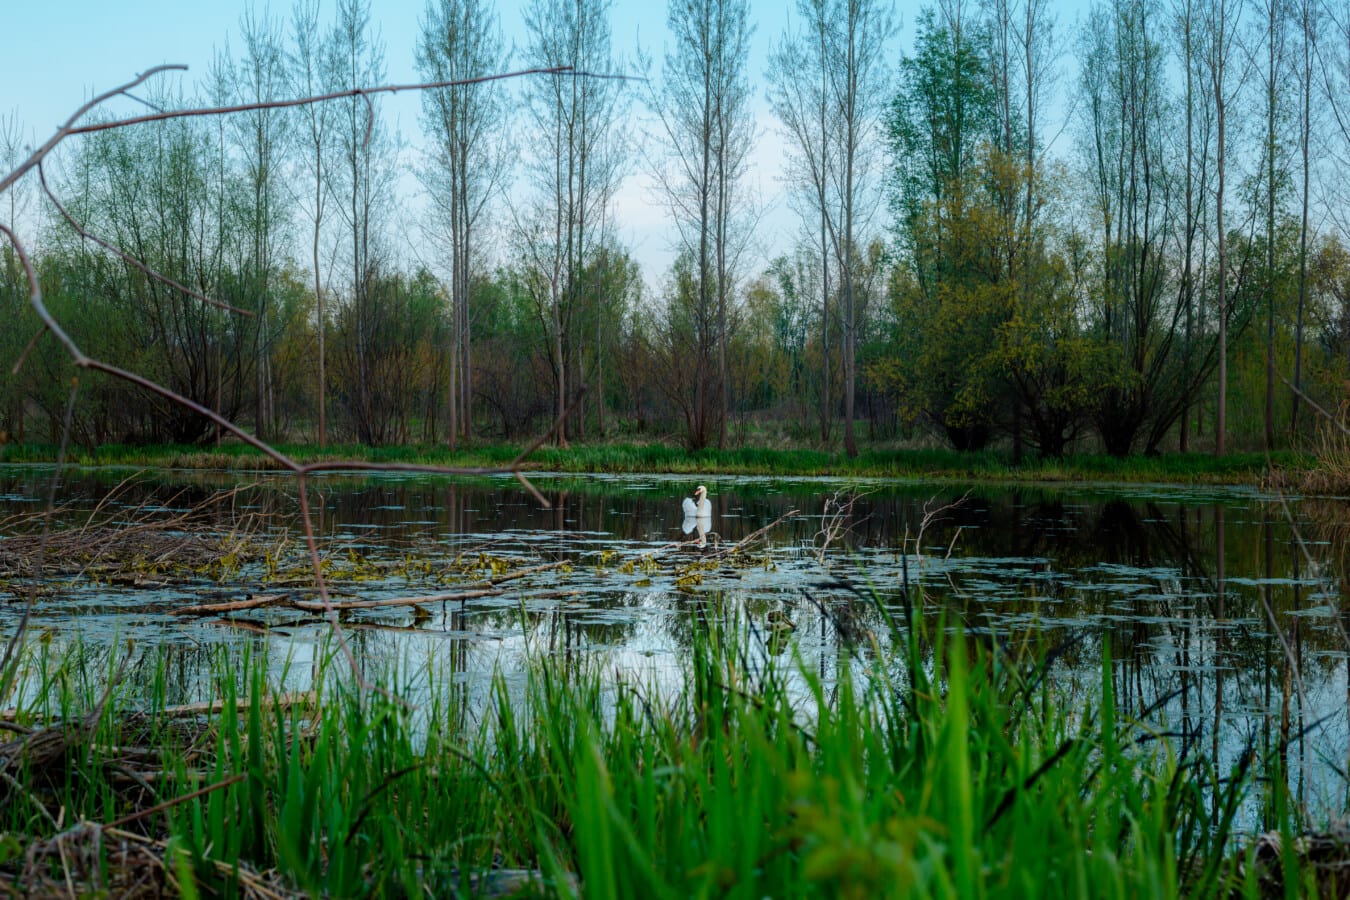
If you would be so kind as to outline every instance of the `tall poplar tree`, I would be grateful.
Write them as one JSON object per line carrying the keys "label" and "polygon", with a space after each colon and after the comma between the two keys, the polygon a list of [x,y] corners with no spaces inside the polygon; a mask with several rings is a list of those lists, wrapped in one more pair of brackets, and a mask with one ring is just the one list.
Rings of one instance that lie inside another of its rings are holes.
{"label": "tall poplar tree", "polygon": [[[584,266],[601,245],[604,236],[599,226],[622,178],[625,143],[618,129],[622,108],[622,82],[607,78],[586,77],[585,73],[607,75],[616,70],[611,49],[608,0],[532,0],[525,12],[528,64],[538,67],[572,66],[576,71],[530,79],[524,87],[530,134],[526,162],[534,189],[533,209],[517,217],[517,234],[531,276],[526,282],[536,308],[554,381],[555,411],[561,417],[580,388],[580,340],[574,325],[578,308],[585,298]],[[568,433],[583,417],[559,427],[556,441],[566,446]]]}
{"label": "tall poplar tree", "polygon": [[[469,302],[485,209],[507,175],[508,156],[505,150],[505,100],[499,85],[491,82],[438,89],[422,93],[422,119],[433,142],[422,178],[433,200],[432,219],[449,250],[451,295],[450,386],[448,403],[449,443],[453,450],[458,437],[471,435],[473,396],[471,321]],[[492,6],[482,0],[429,0],[417,49],[417,66],[422,79],[437,82],[468,79],[501,71],[505,58],[499,22]]]}

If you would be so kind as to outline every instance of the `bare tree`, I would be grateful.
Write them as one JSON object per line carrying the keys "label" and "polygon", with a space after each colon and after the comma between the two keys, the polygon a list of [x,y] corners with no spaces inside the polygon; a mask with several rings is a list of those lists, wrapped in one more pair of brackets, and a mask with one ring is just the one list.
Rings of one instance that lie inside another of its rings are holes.
{"label": "bare tree", "polygon": [[[331,188],[329,148],[338,107],[333,104],[322,103],[301,105],[294,111],[299,120],[297,140],[304,150],[299,156],[300,166],[313,190],[310,200],[300,202],[311,222],[311,256],[316,306],[317,364],[316,381],[317,391],[318,441],[321,448],[327,444],[327,410],[326,343],[327,319],[320,253],[320,241]],[[292,11],[290,60],[291,66],[290,86],[293,93],[303,96],[313,96],[332,90],[334,65],[331,44],[321,38],[319,19],[319,0],[298,0]]]}
{"label": "bare tree", "polygon": [[831,234],[842,278],[843,320],[845,447],[850,458],[858,454],[853,428],[856,381],[857,309],[857,266],[861,260],[857,241],[859,229],[866,229],[881,197],[871,176],[878,172],[878,153],[882,143],[877,132],[888,98],[888,76],[884,57],[887,43],[894,29],[887,7],[877,0],[840,0],[841,8],[831,18],[834,24],[832,40],[827,41],[826,71],[830,97],[836,113],[837,166],[833,176],[837,207]]}
{"label": "bare tree", "polygon": [[1308,292],[1308,259],[1309,217],[1311,202],[1311,165],[1310,156],[1312,143],[1314,66],[1321,15],[1317,0],[1295,0],[1295,14],[1298,26],[1297,67],[1296,79],[1299,97],[1297,117],[1297,143],[1301,172],[1300,203],[1298,293],[1295,323],[1295,352],[1290,429],[1292,434],[1297,435],[1302,376],[1304,329]]}
{"label": "bare tree", "polygon": [[1228,330],[1231,300],[1228,288],[1229,268],[1225,215],[1227,167],[1227,144],[1230,106],[1241,80],[1240,73],[1233,73],[1231,64],[1235,59],[1236,40],[1243,11],[1243,0],[1205,0],[1200,11],[1202,57],[1208,78],[1215,119],[1215,138],[1216,142],[1214,203],[1216,238],[1216,303],[1218,322],[1218,389],[1215,429],[1215,455],[1226,453],[1228,376],[1227,363]]}
{"label": "bare tree", "polygon": [[[422,93],[423,120],[434,143],[423,179],[433,201],[432,216],[449,247],[451,283],[450,391],[448,404],[449,446],[454,450],[458,436],[470,437],[472,424],[473,384],[469,298],[473,278],[479,225],[488,202],[507,176],[509,158],[503,138],[504,99],[495,84],[458,86]],[[501,69],[505,61],[500,26],[492,7],[483,0],[429,0],[416,53],[419,72],[427,81],[444,81],[481,76]]]}
{"label": "bare tree", "polygon": [[[529,278],[555,383],[556,410],[569,409],[571,397],[581,389],[579,335],[574,333],[574,316],[587,288],[581,274],[603,239],[598,227],[622,177],[625,143],[616,126],[622,111],[621,81],[583,77],[573,72],[558,72],[527,83],[526,102],[534,136],[528,161],[536,194],[531,212],[517,216],[517,236],[534,277]],[[614,69],[610,46],[609,0],[533,0],[525,12],[530,63],[540,67],[572,66],[576,71],[609,72]],[[566,427],[559,427],[555,436],[560,445],[567,445]]]}
{"label": "bare tree", "polygon": [[[354,363],[347,368],[354,373],[354,383],[347,383],[343,397],[359,441],[378,443],[386,438],[374,425],[383,419],[373,392],[376,358],[371,346],[380,317],[373,288],[380,275],[382,260],[381,234],[391,197],[393,147],[379,115],[379,98],[356,93],[341,102],[335,135],[340,165],[330,169],[334,194],[343,197],[338,205],[348,249],[346,260],[350,280],[347,301],[354,309],[350,330]],[[369,0],[339,0],[337,17],[331,35],[335,84],[341,89],[352,90],[364,84],[379,83],[384,77],[383,48],[378,36],[371,33]]]}
{"label": "bare tree", "polygon": [[278,266],[289,214],[285,202],[283,161],[289,149],[290,135],[285,111],[263,105],[284,96],[289,84],[280,22],[245,13],[239,25],[244,51],[238,60],[221,59],[217,64],[228,87],[222,102],[257,105],[229,121],[231,139],[241,165],[245,195],[240,206],[248,242],[242,267],[257,319],[254,331],[255,384],[254,407],[255,427],[260,438],[274,434],[275,412],[271,355],[281,329],[270,299],[273,276]]}
{"label": "bare tree", "polygon": [[888,6],[876,0],[801,0],[797,8],[808,25],[801,33],[786,35],[770,59],[770,100],[790,139],[798,173],[814,190],[820,228],[824,298],[823,311],[828,309],[828,272],[832,262],[839,275],[845,433],[845,447],[850,456],[858,454],[853,427],[856,383],[856,352],[858,323],[856,269],[862,258],[857,246],[867,244],[866,231],[882,197],[874,178],[879,172],[881,140],[877,133],[889,99],[889,77],[884,55],[895,27]]}
{"label": "bare tree", "polygon": [[[1204,279],[1195,277],[1197,268],[1203,271],[1207,258],[1207,246],[1202,226],[1207,205],[1204,201],[1209,162],[1209,127],[1211,119],[1197,87],[1197,80],[1202,66],[1198,49],[1198,0],[1174,0],[1173,12],[1176,47],[1184,73],[1184,91],[1182,102],[1185,123],[1184,132],[1183,208],[1181,226],[1179,231],[1181,268],[1178,280],[1178,306],[1184,314],[1182,376],[1183,383],[1190,386],[1192,377],[1197,326],[1196,284],[1204,284]],[[1178,444],[1182,453],[1189,449],[1190,413],[1193,405],[1192,390],[1187,386],[1180,413]]]}
{"label": "bare tree", "polygon": [[[1253,23],[1252,45],[1249,56],[1261,79],[1265,132],[1262,149],[1265,226],[1265,265],[1263,290],[1266,309],[1264,423],[1265,450],[1270,453],[1275,448],[1275,386],[1276,378],[1275,347],[1276,295],[1277,291],[1275,263],[1276,241],[1275,224],[1277,200],[1282,173],[1278,171],[1282,151],[1277,132],[1284,113],[1281,102],[1282,86],[1286,79],[1286,27],[1288,0],[1257,0],[1258,21]],[[1256,57],[1264,50],[1263,65],[1256,65]]]}
{"label": "bare tree", "polygon": [[821,379],[819,414],[822,441],[829,441],[833,414],[830,386],[830,271],[828,179],[827,171],[832,167],[830,134],[827,122],[830,112],[827,57],[828,37],[831,25],[829,0],[798,0],[797,9],[806,24],[801,32],[787,32],[770,54],[769,81],[769,101],[789,145],[788,179],[797,186],[804,203],[801,213],[807,228],[815,227],[819,250]]}
{"label": "bare tree", "polygon": [[742,246],[738,228],[747,211],[742,180],[754,136],[745,63],[751,31],[746,0],[672,0],[668,7],[668,23],[674,42],[664,56],[661,87],[652,91],[649,99],[659,122],[659,142],[666,152],[651,162],[661,193],[677,224],[681,248],[692,255],[695,267],[697,358],[688,362],[693,366],[696,412],[688,438],[692,446],[700,447],[709,442],[715,427],[719,446],[725,446],[730,407],[727,348],[736,259]]}

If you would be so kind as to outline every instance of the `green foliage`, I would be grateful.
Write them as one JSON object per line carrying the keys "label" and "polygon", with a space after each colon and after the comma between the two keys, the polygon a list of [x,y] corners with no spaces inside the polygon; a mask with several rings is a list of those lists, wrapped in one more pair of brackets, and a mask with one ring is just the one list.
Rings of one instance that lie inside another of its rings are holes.
{"label": "green foliage", "polygon": [[[119,788],[112,760],[128,739],[127,722],[151,722],[142,759],[165,759],[162,814],[138,825],[166,845],[185,890],[231,896],[272,871],[276,886],[327,896],[447,895],[500,868],[530,870],[531,894],[605,897],[770,896],[1251,896],[1257,883],[1241,873],[1234,813],[1265,772],[1248,757],[1232,772],[1219,772],[1190,745],[1179,757],[1166,741],[1137,741],[1157,728],[1116,707],[1111,650],[1103,646],[1100,688],[1068,696],[1052,674],[1054,652],[996,650],[957,632],[934,632],[879,609],[887,634],[830,675],[758,649],[746,623],[726,609],[690,614],[691,654],[676,662],[676,683],[613,675],[602,663],[533,655],[523,684],[496,679],[483,707],[470,709],[448,672],[387,670],[381,680],[390,693],[359,687],[332,665],[318,674],[319,693],[303,706],[284,703],[266,684],[267,659],[221,662],[215,677],[221,706],[193,730],[156,726],[165,681],[150,671],[147,719],[133,716],[126,685],[115,690],[90,742],[72,744],[63,764],[41,771],[21,766],[11,771],[29,798],[0,807],[3,831],[46,841],[59,826],[32,809],[51,799],[75,819],[110,822],[137,810],[138,791]],[[57,711],[68,717],[90,708],[112,668],[89,672],[79,655],[26,661],[20,724]],[[0,880],[71,878],[56,854],[26,860],[0,847]],[[126,883],[111,840],[90,845],[103,879]],[[1300,883],[1300,858],[1285,854],[1284,883]],[[1279,828],[1293,835],[1288,805],[1275,805]]]}

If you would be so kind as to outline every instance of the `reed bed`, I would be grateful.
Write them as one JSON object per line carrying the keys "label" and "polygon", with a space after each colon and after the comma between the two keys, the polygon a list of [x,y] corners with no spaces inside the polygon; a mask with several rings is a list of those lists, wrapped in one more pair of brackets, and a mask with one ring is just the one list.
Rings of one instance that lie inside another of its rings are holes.
{"label": "reed bed", "polygon": [[[538,653],[522,682],[497,678],[484,701],[472,702],[448,671],[386,668],[376,688],[354,684],[344,666],[319,667],[311,694],[283,694],[277,686],[297,674],[258,656],[216,666],[214,704],[171,708],[154,657],[92,665],[78,653],[57,660],[36,644],[7,673],[6,741],[0,745],[0,895],[285,896],[881,897],[1177,897],[1345,895],[1346,881],[1335,881],[1347,852],[1331,833],[1305,836],[1269,762],[1247,754],[1234,770],[1217,770],[1194,745],[1173,746],[1165,722],[1120,716],[1114,705],[1109,648],[1097,689],[1069,699],[1055,683],[1055,647],[1016,657],[940,629],[931,637],[883,609],[893,648],[861,647],[828,674],[802,666],[790,652],[773,656],[744,618],[715,602],[690,611],[689,643],[676,680],[619,674],[600,656],[581,662]],[[1263,838],[1239,825],[1238,810],[1256,791],[1262,795]]]}

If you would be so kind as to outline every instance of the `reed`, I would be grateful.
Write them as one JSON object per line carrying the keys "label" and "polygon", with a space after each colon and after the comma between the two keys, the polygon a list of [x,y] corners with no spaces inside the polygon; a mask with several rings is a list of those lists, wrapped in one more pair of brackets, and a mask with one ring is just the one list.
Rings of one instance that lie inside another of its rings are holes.
{"label": "reed", "polygon": [[[1161,738],[1166,723],[1126,717],[1114,707],[1109,647],[1096,690],[1069,699],[1052,676],[1054,649],[1011,656],[941,628],[929,635],[901,614],[881,609],[889,638],[841,659],[828,678],[786,654],[770,655],[742,617],[714,605],[691,614],[689,647],[675,679],[618,675],[599,657],[579,664],[539,653],[522,681],[495,678],[485,702],[472,703],[448,671],[388,666],[375,689],[353,684],[345,667],[318,667],[312,696],[283,695],[275,684],[295,676],[261,655],[216,659],[212,673],[215,708],[169,706],[163,660],[149,654],[132,663],[77,652],[57,658],[35,644],[10,679],[9,741],[0,748],[0,889],[38,894],[101,891],[121,896],[166,889],[197,896],[402,896],[501,895],[616,897],[768,896],[1093,897],[1259,896],[1277,886],[1293,893],[1327,888],[1293,850],[1259,866],[1236,813],[1268,771],[1249,755],[1234,771],[1219,771],[1192,746],[1178,748]],[[1295,847],[1296,819],[1286,800],[1272,807],[1287,848]]]}

